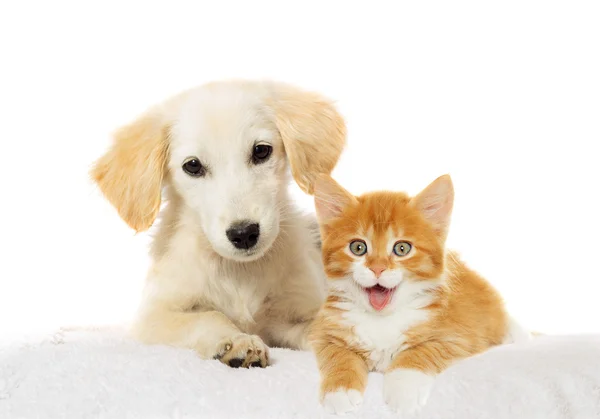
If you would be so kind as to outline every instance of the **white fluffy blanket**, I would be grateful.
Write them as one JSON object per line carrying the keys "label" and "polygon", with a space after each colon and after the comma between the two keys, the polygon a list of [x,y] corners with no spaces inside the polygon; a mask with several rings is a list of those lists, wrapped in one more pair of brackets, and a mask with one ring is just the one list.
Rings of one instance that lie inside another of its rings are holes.
{"label": "white fluffy blanket", "polygon": [[[159,346],[143,346],[112,330],[63,330],[40,339],[34,338],[0,344],[0,418],[12,419],[31,418],[71,418],[76,419],[99,418],[181,419],[188,418],[302,418],[311,419],[327,417],[317,402],[318,373],[311,353],[277,349],[272,350],[274,365],[265,369],[230,369],[215,361],[202,361],[191,351]],[[427,405],[418,417],[446,419],[509,419],[600,418],[600,336],[541,337],[523,346],[513,345],[498,348],[457,364],[439,376]],[[357,413],[345,417],[368,418],[395,418],[388,410],[382,400],[382,375],[371,373],[363,407]]]}

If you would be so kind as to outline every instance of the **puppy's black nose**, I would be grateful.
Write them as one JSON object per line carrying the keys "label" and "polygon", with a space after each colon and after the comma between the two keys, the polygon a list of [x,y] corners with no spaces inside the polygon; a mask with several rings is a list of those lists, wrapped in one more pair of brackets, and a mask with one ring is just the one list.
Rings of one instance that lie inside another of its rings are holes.
{"label": "puppy's black nose", "polygon": [[238,249],[249,249],[255,246],[258,241],[260,233],[259,223],[239,222],[232,225],[231,228],[226,231],[226,234],[230,242]]}

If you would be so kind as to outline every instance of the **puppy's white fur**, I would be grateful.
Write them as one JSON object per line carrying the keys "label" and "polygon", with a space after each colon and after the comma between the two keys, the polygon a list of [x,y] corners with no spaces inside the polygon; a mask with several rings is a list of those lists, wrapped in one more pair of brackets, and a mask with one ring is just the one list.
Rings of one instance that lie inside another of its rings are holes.
{"label": "puppy's white fur", "polygon": [[[226,362],[247,353],[266,365],[267,345],[306,349],[306,330],[324,298],[325,289],[315,221],[294,208],[287,191],[289,166],[295,180],[305,192],[312,193],[314,176],[332,171],[345,145],[345,126],[342,118],[330,102],[319,95],[302,91],[287,85],[269,82],[229,81],[209,84],[183,93],[154,108],[116,133],[114,145],[95,165],[91,174],[104,194],[130,226],[138,231],[148,230],[157,216],[162,202],[166,202],[151,251],[153,260],[139,313],[132,331],[143,342],[168,344],[194,349],[204,358],[216,357]],[[227,229],[237,222],[249,220],[261,226],[257,245],[248,250],[236,249],[226,236]],[[191,177],[181,169],[188,157],[197,157],[206,169],[205,177]],[[271,157],[263,164],[252,164],[251,157],[255,144],[268,144],[274,148]],[[245,334],[261,337],[246,338]]]}

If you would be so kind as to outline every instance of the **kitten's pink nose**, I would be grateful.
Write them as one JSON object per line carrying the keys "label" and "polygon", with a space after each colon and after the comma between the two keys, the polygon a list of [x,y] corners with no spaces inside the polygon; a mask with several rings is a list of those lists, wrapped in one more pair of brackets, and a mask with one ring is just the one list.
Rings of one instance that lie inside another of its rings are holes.
{"label": "kitten's pink nose", "polygon": [[380,277],[382,272],[386,270],[386,267],[382,265],[376,265],[368,268],[375,274],[375,275],[377,279]]}

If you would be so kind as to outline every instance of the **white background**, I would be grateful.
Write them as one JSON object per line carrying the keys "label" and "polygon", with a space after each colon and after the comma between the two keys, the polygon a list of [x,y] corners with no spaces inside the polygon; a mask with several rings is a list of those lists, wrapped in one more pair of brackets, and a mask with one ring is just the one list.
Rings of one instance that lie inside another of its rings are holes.
{"label": "white background", "polygon": [[[148,264],[146,234],[134,235],[88,181],[87,168],[108,146],[111,132],[154,103],[191,86],[227,77],[274,78],[317,90],[337,100],[349,126],[349,147],[334,175],[354,193],[387,187],[414,193],[447,171],[455,181],[456,201],[450,244],[502,291],[513,314],[530,327],[548,333],[600,332],[600,257],[600,222],[598,144],[600,137],[600,5],[597,1],[407,2],[369,2],[334,1],[300,2],[93,2],[2,2],[0,6],[0,171],[2,186],[0,213],[0,330],[20,331],[70,324],[104,324],[126,320],[135,308]],[[298,193],[299,204],[310,209],[311,199]]]}

